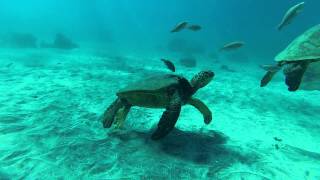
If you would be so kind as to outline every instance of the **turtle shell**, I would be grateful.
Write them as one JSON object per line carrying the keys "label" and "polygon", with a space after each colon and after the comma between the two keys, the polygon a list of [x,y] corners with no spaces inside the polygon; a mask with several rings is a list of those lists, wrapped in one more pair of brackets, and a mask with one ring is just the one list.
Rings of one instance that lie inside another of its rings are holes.
{"label": "turtle shell", "polygon": [[175,75],[168,75],[153,76],[143,80],[130,84],[126,87],[122,89],[117,92],[117,96],[121,98],[125,99],[132,105],[144,107],[161,108],[165,107],[169,104],[170,100],[170,93],[175,89],[180,87],[180,80],[182,79],[187,80],[182,77]]}
{"label": "turtle shell", "polygon": [[295,39],[288,47],[278,54],[275,58],[275,60],[279,62],[282,61],[294,61],[313,60],[320,59],[320,24],[311,28]]}

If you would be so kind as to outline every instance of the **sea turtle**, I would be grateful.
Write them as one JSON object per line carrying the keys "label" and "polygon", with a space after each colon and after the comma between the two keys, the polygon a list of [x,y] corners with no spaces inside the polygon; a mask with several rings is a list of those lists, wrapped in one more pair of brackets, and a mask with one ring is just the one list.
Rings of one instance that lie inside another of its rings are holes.
{"label": "sea turtle", "polygon": [[282,67],[284,68],[283,72],[286,77],[285,83],[287,84],[289,91],[294,91],[298,90],[302,79],[305,72],[310,64],[314,62],[320,61],[320,24],[311,28],[298,37],[284,50],[277,55],[275,59],[278,63],[275,65],[264,65],[263,67],[267,72],[261,81],[261,87],[265,86],[269,83],[272,78]]}
{"label": "sea turtle", "polygon": [[209,124],[212,119],[212,114],[208,107],[199,99],[192,97],[197,91],[199,89],[207,85],[214,77],[214,72],[209,70],[207,71],[201,71],[192,78],[190,82],[185,78],[179,75],[173,74],[168,74],[153,76],[129,85],[116,93],[118,97],[107,109],[104,113],[102,121],[104,128],[110,128],[114,122],[121,125],[126,118],[129,111],[132,106],[137,106],[151,108],[164,108],[166,109],[162,115],[158,124],[157,130],[153,133],[151,138],[154,140],[160,139],[167,135],[174,127],[178,119],[181,110],[181,106],[188,104],[193,106],[201,112],[204,118],[204,123]]}

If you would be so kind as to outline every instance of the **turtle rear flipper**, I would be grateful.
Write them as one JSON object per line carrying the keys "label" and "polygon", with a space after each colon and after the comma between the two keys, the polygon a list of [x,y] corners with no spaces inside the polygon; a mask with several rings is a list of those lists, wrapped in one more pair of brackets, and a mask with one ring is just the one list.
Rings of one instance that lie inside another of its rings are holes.
{"label": "turtle rear flipper", "polygon": [[119,109],[123,107],[124,105],[120,98],[117,98],[107,109],[104,113],[102,119],[103,127],[105,128],[109,128],[111,127],[113,122],[114,122],[116,114],[119,110]]}
{"label": "turtle rear flipper", "polygon": [[292,63],[285,67],[284,71],[285,77],[286,75],[285,82],[288,87],[288,90],[291,91],[295,91],[299,89],[303,76],[309,64],[308,62],[305,62],[301,63]]}
{"label": "turtle rear flipper", "polygon": [[193,106],[200,111],[203,116],[205,124],[209,124],[212,120],[212,114],[208,107],[200,100],[195,98],[191,98],[188,102],[188,104],[192,105]]}
{"label": "turtle rear flipper", "polygon": [[116,128],[121,128],[123,126],[124,122],[126,119],[129,112],[131,108],[131,105],[127,105],[122,108],[120,109],[119,110],[116,114],[115,119],[114,125],[115,123]]}
{"label": "turtle rear flipper", "polygon": [[157,127],[156,131],[152,134],[152,140],[158,140],[166,136],[174,127],[177,121],[180,114],[181,108],[181,99],[177,91],[173,96],[169,104],[165,111],[162,115]]}

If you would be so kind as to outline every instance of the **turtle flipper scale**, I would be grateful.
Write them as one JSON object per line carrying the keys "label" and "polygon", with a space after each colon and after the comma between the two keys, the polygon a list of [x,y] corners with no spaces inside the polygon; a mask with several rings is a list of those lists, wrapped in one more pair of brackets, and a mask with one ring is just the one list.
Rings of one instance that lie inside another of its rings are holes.
{"label": "turtle flipper scale", "polygon": [[168,106],[165,111],[162,115],[157,127],[156,131],[152,134],[152,140],[158,140],[166,136],[174,127],[177,121],[180,114],[181,108],[181,99],[178,93],[179,92],[175,92]]}
{"label": "turtle flipper scale", "polygon": [[200,111],[203,116],[205,124],[209,124],[212,120],[212,113],[208,107],[200,100],[196,98],[192,98],[188,101],[188,105],[189,104],[193,106]]}
{"label": "turtle flipper scale", "polygon": [[114,122],[116,114],[121,107],[123,107],[123,104],[119,98],[117,98],[106,110],[103,115],[102,119],[103,127],[105,128],[109,128],[111,127],[113,122]]}

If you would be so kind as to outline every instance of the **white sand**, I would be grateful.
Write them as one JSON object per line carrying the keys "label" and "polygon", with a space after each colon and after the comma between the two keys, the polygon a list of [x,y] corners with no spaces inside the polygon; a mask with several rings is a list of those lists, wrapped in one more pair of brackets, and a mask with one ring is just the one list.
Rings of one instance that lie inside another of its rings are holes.
{"label": "white sand", "polygon": [[[208,126],[204,124],[200,113],[190,106],[184,106],[175,130],[162,140],[156,142],[150,141],[150,136],[163,111],[158,109],[146,109],[133,107],[122,130],[104,129],[98,118],[114,99],[116,91],[130,82],[151,74],[168,72],[158,59],[161,57],[144,57],[140,55],[111,56],[107,54],[74,51],[70,53],[61,51],[26,51],[0,50],[0,179],[56,179],[60,178],[73,179],[189,179],[320,179],[320,116],[319,91],[302,91],[291,93],[287,91],[280,73],[267,88],[259,88],[259,80],[264,72],[258,68],[258,64],[235,64],[229,65],[237,72],[228,72],[220,69],[220,64],[203,63],[193,70],[177,65],[177,71],[189,78],[202,69],[214,69],[216,74],[214,81],[195,95],[206,103],[213,112],[214,116],[213,122]],[[274,141],[274,137],[281,138],[281,142]]]}

